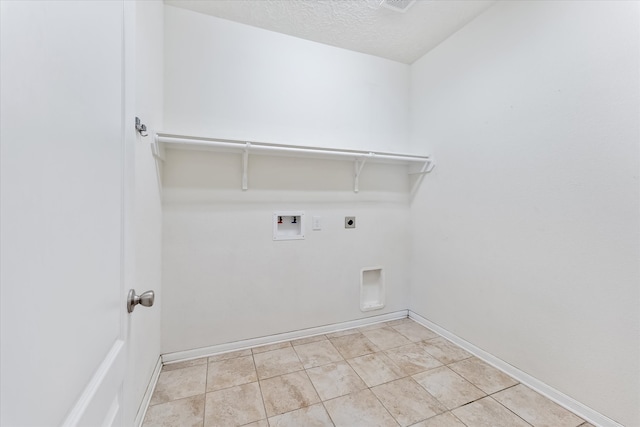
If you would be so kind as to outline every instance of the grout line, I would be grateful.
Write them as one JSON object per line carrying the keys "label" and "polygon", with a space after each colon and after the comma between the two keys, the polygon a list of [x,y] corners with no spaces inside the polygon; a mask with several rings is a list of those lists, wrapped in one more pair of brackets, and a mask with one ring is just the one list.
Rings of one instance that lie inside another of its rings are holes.
{"label": "grout line", "polygon": [[304,370],[306,369],[303,362],[302,361],[294,346],[289,342],[289,343],[295,354],[298,360],[302,366],[303,371]]}
{"label": "grout line", "polygon": [[449,410],[448,412],[457,420],[465,426],[470,427],[469,425],[465,423],[456,416],[453,412]]}
{"label": "grout line", "polygon": [[205,384],[204,397],[204,401],[202,419],[202,426],[204,427],[205,420],[206,416],[206,407],[207,395],[208,379],[209,361],[207,357],[206,360],[206,365]]}
{"label": "grout line", "polygon": [[[305,369],[305,373],[307,376],[319,399],[320,399],[320,403],[322,406],[333,425],[335,427],[335,422],[331,416],[324,403],[325,402],[320,395],[317,388],[311,379],[308,374],[307,369]],[[340,363],[338,362],[332,362],[335,363]],[[343,359],[343,361],[347,361],[345,360]],[[312,369],[314,368],[309,368]]]}
{"label": "grout line", "polygon": [[[305,369],[304,371],[307,378],[314,389],[318,398],[320,402],[319,402],[322,406],[330,420],[334,426],[335,427],[335,423],[325,405],[324,406],[324,402],[320,396],[320,395],[315,385],[309,376],[307,370]],[[313,405],[309,405],[307,407],[311,406]]]}
{"label": "grout line", "polygon": [[327,409],[324,403],[321,398],[321,402],[320,402],[328,416],[330,420],[334,427],[337,425],[331,416],[331,415]]}
{"label": "grout line", "polygon": [[[489,397],[494,401],[512,413],[517,417],[521,419],[527,424],[533,427],[533,425],[525,420],[519,415],[513,411],[509,408],[504,405],[499,401],[496,399],[495,399],[490,395]],[[514,387],[520,384],[516,384],[516,385],[508,388],[510,388]]]}
{"label": "grout line", "polygon": [[496,394],[514,387],[521,384],[522,383],[518,382],[517,383],[494,392],[488,395],[491,396],[492,396]]}
{"label": "grout line", "polygon": [[254,355],[252,350],[252,352],[251,356],[253,361],[254,367],[255,372],[256,370],[256,376],[260,394],[261,399],[263,404],[263,408],[265,415],[265,419],[268,425],[270,425],[269,418],[269,416],[267,412],[266,407],[264,395],[262,391],[261,385],[261,381],[258,375],[257,370],[257,364],[256,366]]}
{"label": "grout line", "polygon": [[[372,389],[372,387],[368,387],[370,388],[368,389],[370,392],[374,397],[381,405],[383,408],[389,415],[397,424],[399,426],[401,426],[400,422],[393,416],[384,404],[378,397]],[[378,384],[380,385],[376,385],[375,387],[382,385],[383,384]]]}
{"label": "grout line", "polygon": [[433,418],[447,414],[451,415],[452,416],[463,425],[468,427],[468,425],[463,422],[457,417],[453,414],[451,410],[445,408],[445,411],[442,412],[434,415],[430,417],[424,419],[420,421],[418,421],[418,423],[433,419]]}
{"label": "grout line", "polygon": [[[373,388],[369,388],[369,390],[373,395],[379,402],[382,406],[392,418],[397,424],[401,425],[399,421],[391,414],[389,410],[384,403],[380,399],[372,389]],[[376,386],[374,387],[377,387],[382,385],[384,384],[380,384]],[[421,421],[417,421],[416,423],[419,422]]]}

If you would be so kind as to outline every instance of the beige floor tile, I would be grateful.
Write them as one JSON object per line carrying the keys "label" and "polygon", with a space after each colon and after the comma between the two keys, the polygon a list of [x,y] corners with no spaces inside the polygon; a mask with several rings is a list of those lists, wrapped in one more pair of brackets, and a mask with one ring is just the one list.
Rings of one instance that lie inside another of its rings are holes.
{"label": "beige floor tile", "polygon": [[392,326],[393,329],[400,333],[408,339],[413,342],[417,342],[421,341],[436,338],[440,336],[429,329],[424,327],[416,322],[406,322]]}
{"label": "beige floor tile", "polygon": [[308,375],[320,397],[323,401],[361,390],[366,389],[367,386],[346,361],[342,361],[306,370]]}
{"label": "beige floor tile", "polygon": [[497,393],[493,395],[494,398],[526,421],[536,427],[577,427],[585,421],[543,396],[521,384],[515,386]]}
{"label": "beige floor tile", "polygon": [[207,378],[207,392],[214,391],[239,385],[257,381],[257,376],[254,364],[253,356],[246,356],[209,363]]}
{"label": "beige floor tile", "polygon": [[173,427],[178,425],[188,427],[201,427],[203,423],[205,403],[205,394],[198,395],[149,407],[144,420],[143,427]]}
{"label": "beige floor tile", "polygon": [[270,427],[333,427],[333,424],[323,405],[321,404],[317,404],[303,408],[290,412],[269,418],[269,423]]}
{"label": "beige floor tile", "polygon": [[289,342],[294,346],[299,345],[306,344],[324,340],[327,340],[327,337],[324,335],[319,335],[315,336],[309,337],[293,340]]}
{"label": "beige floor tile", "polygon": [[162,366],[162,372],[171,371],[184,368],[202,365],[206,365],[207,361],[207,357],[201,358],[174,363],[167,364]]}
{"label": "beige floor tile", "polygon": [[264,380],[260,382],[262,393],[267,414],[270,417],[288,412],[320,402],[320,399],[307,375],[304,371],[300,371]]}
{"label": "beige floor tile", "polygon": [[441,366],[442,366],[442,363],[433,357],[420,345],[416,343],[407,345],[385,351],[385,354],[398,366],[409,375],[411,375]]}
{"label": "beige floor tile", "polygon": [[161,372],[152,397],[149,405],[154,405],[201,394],[205,392],[207,365],[200,365],[169,371]]}
{"label": "beige floor tile", "polygon": [[363,335],[365,336],[379,348],[385,350],[409,344],[412,343],[408,339],[390,327],[386,327],[367,331],[363,331]]}
{"label": "beige floor tile", "polygon": [[399,319],[385,322],[386,326],[393,326],[408,323],[413,323],[414,321],[407,317],[406,317]]}
{"label": "beige floor tile", "polygon": [[352,329],[350,329],[336,332],[332,333],[326,334],[326,337],[329,339],[341,337],[349,335],[358,334],[361,332],[356,328]]}
{"label": "beige floor tile", "polygon": [[408,426],[422,420],[429,418],[445,411],[447,409],[410,377],[408,377],[374,387],[371,390],[401,426]]}
{"label": "beige floor tile", "polygon": [[381,350],[373,344],[370,340],[360,333],[329,339],[332,343],[345,359],[348,359],[374,353]]}
{"label": "beige floor tile", "polygon": [[254,355],[254,359],[259,380],[260,379],[264,379],[284,374],[302,370],[303,366],[293,348],[289,346],[285,348],[257,354]]}
{"label": "beige floor tile", "polygon": [[215,362],[234,358],[247,356],[252,355],[252,350],[250,349],[244,349],[246,350],[241,350],[210,356],[208,359],[209,362]]}
{"label": "beige floor tile", "polygon": [[406,374],[383,353],[380,352],[348,360],[350,365],[369,387],[371,387],[404,377]]}
{"label": "beige floor tile", "polygon": [[336,427],[397,427],[398,423],[394,419],[370,390],[364,390],[359,392],[336,398],[325,402],[324,404]]}
{"label": "beige floor tile", "polygon": [[278,343],[265,345],[263,346],[255,347],[251,349],[253,353],[253,354],[257,354],[275,350],[287,348],[291,346],[291,343],[287,341],[288,342],[284,342]]}
{"label": "beige floor tile", "polygon": [[452,413],[468,426],[479,427],[531,427],[526,422],[497,402],[490,397],[486,397],[453,410]]}
{"label": "beige floor tile", "polygon": [[305,369],[311,368],[343,360],[343,358],[329,340],[325,340],[294,346],[294,348]]}
{"label": "beige floor tile", "polygon": [[488,394],[492,394],[496,392],[512,386],[518,383],[517,381],[499,370],[489,365],[478,358],[473,357],[448,365],[448,367],[473,384]]}
{"label": "beige floor tile", "polygon": [[455,408],[485,396],[485,393],[464,379],[448,368],[443,366],[443,367],[433,369],[413,376],[414,379],[449,409]]}
{"label": "beige floor tile", "polygon": [[413,425],[410,427],[468,427],[463,423],[450,412],[446,412],[426,420]]}
{"label": "beige floor tile", "polygon": [[445,339],[442,337],[424,341],[420,343],[425,349],[429,353],[444,364],[448,364],[468,358],[472,356],[471,354]]}
{"label": "beige floor tile", "polygon": [[359,332],[361,332],[373,330],[381,328],[387,327],[386,322],[380,322],[378,323],[372,324],[357,328]]}
{"label": "beige floor tile", "polygon": [[239,426],[255,422],[266,418],[263,402],[258,383],[255,382],[209,393],[206,396],[205,418],[204,427],[233,426]]}
{"label": "beige floor tile", "polygon": [[305,426],[358,426],[465,427],[501,426],[516,427],[594,427],[580,418],[441,337],[423,339],[433,333],[408,318],[361,328],[281,343],[165,365],[160,375],[143,426],[203,426],[239,426],[244,427]]}

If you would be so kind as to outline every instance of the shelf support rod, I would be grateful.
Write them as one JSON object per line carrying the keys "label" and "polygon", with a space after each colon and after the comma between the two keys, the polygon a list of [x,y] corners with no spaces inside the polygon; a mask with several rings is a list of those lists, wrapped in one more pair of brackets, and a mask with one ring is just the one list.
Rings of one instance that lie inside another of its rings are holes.
{"label": "shelf support rod", "polygon": [[[366,158],[356,158],[354,165],[354,192],[357,193],[359,192],[359,177],[362,170],[366,162]],[[369,152],[369,156],[373,156],[374,154]]]}
{"label": "shelf support rod", "polygon": [[243,151],[243,163],[242,186],[242,190],[245,191],[248,189],[248,159],[249,151],[251,144],[252,143],[246,142],[245,147]]}
{"label": "shelf support rod", "polygon": [[230,148],[236,148],[240,150],[249,142],[254,153],[267,151],[296,153],[325,156],[325,155],[350,158],[359,157],[375,158],[378,160],[387,160],[403,162],[422,163],[430,159],[426,156],[394,153],[377,153],[355,150],[351,150],[331,149],[318,147],[296,146],[258,142],[245,141],[226,139],[202,138],[172,135],[159,133],[157,137],[159,143],[191,146],[195,148],[200,147],[204,149],[211,147]]}

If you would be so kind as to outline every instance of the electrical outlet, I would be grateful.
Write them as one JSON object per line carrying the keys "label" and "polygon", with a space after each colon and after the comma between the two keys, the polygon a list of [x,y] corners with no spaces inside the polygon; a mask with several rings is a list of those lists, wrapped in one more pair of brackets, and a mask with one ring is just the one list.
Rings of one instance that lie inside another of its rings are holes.
{"label": "electrical outlet", "polygon": [[345,217],[345,228],[356,228],[356,217],[354,216],[349,216]]}

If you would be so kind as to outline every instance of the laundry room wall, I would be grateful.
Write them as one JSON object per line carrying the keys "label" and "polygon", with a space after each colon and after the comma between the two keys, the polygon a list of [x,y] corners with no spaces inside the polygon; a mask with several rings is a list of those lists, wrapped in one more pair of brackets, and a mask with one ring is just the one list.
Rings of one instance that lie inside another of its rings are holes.
{"label": "laundry room wall", "polygon": [[625,426],[640,426],[640,294],[639,170],[640,64],[639,47],[640,11],[638,2],[518,2],[499,2],[413,65],[411,113],[413,149],[430,151],[438,162],[435,170],[422,185],[411,207],[412,236],[411,310],[561,392]]}
{"label": "laundry room wall", "polygon": [[404,64],[317,43],[166,5],[165,110],[165,130],[180,134],[306,145],[326,146],[370,150],[405,151],[408,143],[408,85],[409,67]]}
{"label": "laundry room wall", "polygon": [[[242,158],[238,154],[167,150],[164,164],[163,241],[163,353],[175,352],[340,322],[406,309],[408,304],[409,180],[406,166],[367,163],[362,171],[359,193],[353,191],[353,161],[249,155],[249,190],[241,191]],[[315,43],[165,5],[165,131],[176,134],[361,150],[406,152],[408,146],[408,65]],[[386,306],[381,310],[360,312],[360,273],[366,267],[383,267],[386,280]],[[304,211],[306,222],[304,240],[273,241],[273,213],[277,211]],[[344,229],[344,216],[356,216],[356,229]],[[311,230],[312,217],[320,217],[322,230]]]}

